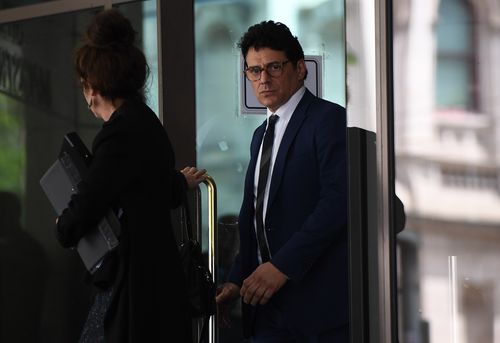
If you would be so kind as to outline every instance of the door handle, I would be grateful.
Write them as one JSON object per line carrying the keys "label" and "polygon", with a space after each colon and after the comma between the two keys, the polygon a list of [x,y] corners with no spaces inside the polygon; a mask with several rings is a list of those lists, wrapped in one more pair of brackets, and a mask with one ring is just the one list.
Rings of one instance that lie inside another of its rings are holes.
{"label": "door handle", "polygon": [[[217,275],[218,273],[216,260],[218,228],[217,225],[217,190],[215,182],[210,175],[206,174],[203,182],[206,186],[207,190],[207,205],[208,227],[208,266],[212,276],[215,285],[218,285]],[[196,214],[197,218],[197,237],[200,244],[202,243],[201,206],[202,201],[200,188],[198,186],[197,198],[196,202],[197,206]],[[210,317],[208,325],[208,342],[213,343],[217,342],[217,327],[216,314]],[[203,333],[199,332],[200,336]]]}

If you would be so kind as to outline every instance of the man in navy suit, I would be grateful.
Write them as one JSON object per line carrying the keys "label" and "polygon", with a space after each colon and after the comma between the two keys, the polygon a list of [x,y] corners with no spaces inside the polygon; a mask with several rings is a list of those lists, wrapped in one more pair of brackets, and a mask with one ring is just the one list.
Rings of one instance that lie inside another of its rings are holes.
{"label": "man in navy suit", "polygon": [[[245,337],[251,337],[252,343],[307,342],[349,343],[348,303],[347,202],[346,137],[346,115],[343,107],[316,97],[303,86],[307,73],[302,46],[283,23],[268,21],[250,27],[240,40],[239,46],[245,59],[245,75],[251,82],[255,95],[261,104],[267,107],[267,119],[254,133],[251,145],[251,157],[246,176],[243,201],[239,217],[240,249],[227,282],[218,289],[219,325],[227,324],[225,314],[228,304],[241,296],[243,303],[243,328]],[[263,147],[264,135],[274,130],[271,149]],[[269,159],[269,169],[263,169],[261,161]],[[259,233],[259,219],[263,228]],[[259,204],[263,210],[259,216]]]}

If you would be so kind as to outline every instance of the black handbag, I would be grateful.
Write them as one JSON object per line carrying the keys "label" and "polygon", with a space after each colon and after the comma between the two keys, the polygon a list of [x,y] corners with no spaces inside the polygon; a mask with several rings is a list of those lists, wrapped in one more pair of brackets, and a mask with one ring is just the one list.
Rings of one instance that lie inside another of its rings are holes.
{"label": "black handbag", "polygon": [[184,200],[181,212],[181,220],[183,225],[182,241],[179,247],[180,256],[186,278],[190,311],[192,318],[208,317],[216,313],[216,304],[215,302],[216,288],[212,275],[208,267],[206,259],[203,255],[201,247],[198,241],[192,237],[192,229],[188,204]]}

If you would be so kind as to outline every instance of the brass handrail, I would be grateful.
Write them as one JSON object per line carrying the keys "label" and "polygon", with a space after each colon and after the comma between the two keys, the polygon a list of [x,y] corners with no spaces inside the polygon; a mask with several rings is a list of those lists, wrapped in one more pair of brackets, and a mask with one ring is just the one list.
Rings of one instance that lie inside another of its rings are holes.
{"label": "brass handrail", "polygon": [[[205,178],[203,182],[207,187],[208,209],[208,265],[215,284],[217,285],[216,255],[217,235],[217,191],[215,182],[210,175],[206,174]],[[217,333],[215,316],[211,316],[209,321],[208,334],[209,342],[213,343],[217,342]]]}
{"label": "brass handrail", "polygon": [[213,276],[215,282],[217,281],[215,272],[216,266],[215,254],[216,248],[216,242],[217,220],[217,192],[215,183],[212,177],[207,174],[203,183],[207,186],[208,198],[208,232],[209,236],[208,247],[208,258],[209,268]]}

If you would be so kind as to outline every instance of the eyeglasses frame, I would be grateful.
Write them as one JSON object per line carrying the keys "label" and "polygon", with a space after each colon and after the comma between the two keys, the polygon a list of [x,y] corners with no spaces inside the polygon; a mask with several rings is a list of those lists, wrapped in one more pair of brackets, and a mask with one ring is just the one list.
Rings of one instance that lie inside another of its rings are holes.
{"label": "eyeglasses frame", "polygon": [[[276,78],[281,76],[283,71],[284,66],[288,63],[292,61],[289,60],[286,60],[282,61],[276,61],[270,62],[266,64],[262,67],[258,66],[250,66],[252,67],[246,66],[244,70],[244,71],[246,78],[250,81],[259,81],[262,77],[262,72],[264,71],[271,77],[272,77]],[[254,68],[259,68],[259,75],[257,79],[253,79],[248,76],[248,71]],[[279,73],[278,75],[272,75],[268,70],[269,67],[277,64],[280,66]]]}

